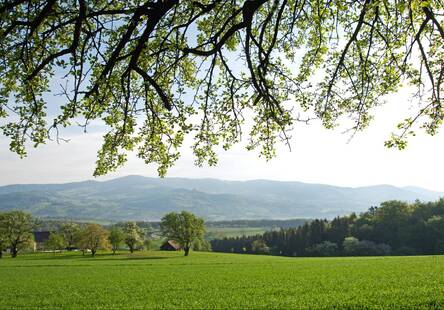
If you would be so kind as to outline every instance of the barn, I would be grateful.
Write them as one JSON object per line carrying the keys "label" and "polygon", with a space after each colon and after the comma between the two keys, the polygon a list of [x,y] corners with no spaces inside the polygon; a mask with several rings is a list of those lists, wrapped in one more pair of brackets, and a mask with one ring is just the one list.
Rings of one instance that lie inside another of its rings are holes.
{"label": "barn", "polygon": [[167,241],[161,245],[160,249],[163,251],[179,251],[181,248],[179,244],[172,240],[169,240]]}
{"label": "barn", "polygon": [[48,231],[35,231],[34,233],[33,231],[34,239],[34,251],[40,251],[45,250],[45,246],[47,241],[48,241],[51,233]]}

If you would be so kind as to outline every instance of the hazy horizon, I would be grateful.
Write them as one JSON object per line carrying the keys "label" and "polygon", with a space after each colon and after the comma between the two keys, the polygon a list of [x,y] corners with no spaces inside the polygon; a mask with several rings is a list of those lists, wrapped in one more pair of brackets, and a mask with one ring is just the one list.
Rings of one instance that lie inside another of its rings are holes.
{"label": "hazy horizon", "polygon": [[[182,156],[168,172],[166,177],[203,178],[212,178],[235,181],[240,180],[263,179],[281,181],[292,181],[348,187],[355,187],[388,184],[399,187],[415,186],[437,191],[444,191],[440,176],[444,174],[444,166],[440,164],[444,151],[444,134],[439,133],[435,136],[430,136],[420,132],[409,140],[409,144],[405,150],[387,149],[384,144],[399,121],[409,114],[407,98],[409,93],[405,90],[395,95],[387,97],[387,104],[375,110],[375,119],[365,131],[359,132],[350,141],[350,134],[343,134],[347,124],[333,130],[328,130],[323,127],[315,120],[308,125],[297,123],[292,131],[291,150],[282,145],[278,146],[277,157],[268,162],[258,156],[256,151],[245,151],[247,132],[241,143],[226,151],[216,149],[219,159],[218,164],[213,167],[196,167],[190,147],[193,141],[187,140],[181,150]],[[61,132],[62,137],[69,139],[68,143],[49,142],[36,148],[28,147],[28,157],[22,159],[8,150],[8,141],[4,136],[0,136],[0,186],[11,184],[65,183],[89,180],[105,180],[128,175],[140,175],[150,177],[157,177],[156,166],[147,165],[133,154],[129,154],[127,164],[115,172],[99,178],[92,178],[97,154],[106,127],[99,123],[92,123],[85,135],[80,127],[71,127]]]}
{"label": "hazy horizon", "polygon": [[[272,182],[295,183],[301,183],[315,185],[321,185],[337,187],[348,188],[361,188],[366,187],[387,186],[391,186],[399,188],[420,188],[431,191],[440,192],[444,192],[444,191],[437,190],[431,189],[413,184],[404,186],[397,186],[392,184],[384,183],[373,184],[358,186],[347,186],[317,182],[307,182],[296,180],[283,180],[256,178],[258,179],[225,179],[213,177],[165,177],[165,179],[178,179],[201,180],[215,180],[225,182],[250,182],[261,181]],[[157,176],[146,176],[138,174],[129,174],[125,175],[113,177],[104,177],[96,178],[92,177],[88,179],[75,181],[59,182],[50,182],[46,183],[42,182],[18,183],[0,184],[0,187],[8,186],[21,185],[39,185],[43,184],[54,185],[74,183],[79,183],[92,181],[93,182],[105,182],[124,178],[135,177],[151,178],[156,179],[162,179]]]}

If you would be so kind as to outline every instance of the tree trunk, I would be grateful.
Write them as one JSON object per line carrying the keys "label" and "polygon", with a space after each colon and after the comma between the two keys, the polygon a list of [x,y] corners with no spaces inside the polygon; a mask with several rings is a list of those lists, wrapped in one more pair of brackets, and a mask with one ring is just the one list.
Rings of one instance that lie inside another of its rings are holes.
{"label": "tree trunk", "polygon": [[0,249],[0,258],[2,258],[3,253],[3,249]]}
{"label": "tree trunk", "polygon": [[16,247],[12,247],[11,250],[11,257],[15,258],[16,256],[17,258],[18,249]]}
{"label": "tree trunk", "polygon": [[185,246],[184,249],[185,253],[184,256],[188,256],[189,254],[190,247],[189,246]]}
{"label": "tree trunk", "polygon": [[95,256],[96,252],[96,250],[91,250],[91,253],[93,257]]}
{"label": "tree trunk", "polygon": [[114,256],[116,252],[116,249],[114,247],[112,251],[113,253]]}
{"label": "tree trunk", "polygon": [[132,247],[129,248],[131,254],[132,253],[134,252],[134,248]]}

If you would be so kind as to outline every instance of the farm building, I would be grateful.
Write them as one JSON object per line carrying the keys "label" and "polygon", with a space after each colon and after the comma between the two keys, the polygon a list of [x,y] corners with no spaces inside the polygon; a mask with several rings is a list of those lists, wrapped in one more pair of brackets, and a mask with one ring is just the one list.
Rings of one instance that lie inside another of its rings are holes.
{"label": "farm building", "polygon": [[176,243],[176,242],[172,240],[169,240],[167,241],[161,245],[160,249],[164,251],[177,251],[181,249],[180,245]]}
{"label": "farm building", "polygon": [[34,251],[40,251],[45,250],[45,246],[47,241],[48,241],[50,236],[50,232],[48,231],[35,231],[34,233],[33,231],[34,239]]}

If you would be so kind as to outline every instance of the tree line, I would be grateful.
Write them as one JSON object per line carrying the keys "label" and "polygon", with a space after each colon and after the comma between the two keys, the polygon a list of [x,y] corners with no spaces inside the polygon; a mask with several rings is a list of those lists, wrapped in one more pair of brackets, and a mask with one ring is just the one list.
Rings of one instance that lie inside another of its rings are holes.
{"label": "tree line", "polygon": [[[259,219],[257,220],[253,219],[229,220],[205,221],[205,227],[208,228],[268,228],[266,229],[275,228],[285,228],[296,227],[302,225],[309,220],[305,218],[296,218],[294,219],[287,219],[283,220],[277,219]],[[137,225],[142,228],[148,228],[156,230],[160,230],[161,221],[136,221]],[[54,221],[47,221],[46,223],[48,226],[55,225]]]}
{"label": "tree line", "polygon": [[378,207],[372,207],[367,211],[358,215],[354,213],[347,216],[336,217],[332,220],[316,219],[298,227],[266,232],[258,235],[226,238],[211,240],[212,251],[223,252],[279,255],[286,256],[332,256],[389,255],[444,254],[444,198],[434,202],[422,202],[418,201],[411,203],[396,201],[388,201],[383,203]]}
{"label": "tree line", "polygon": [[[419,202],[409,203],[398,201],[387,201],[358,215],[354,213],[347,216],[336,217],[332,220],[320,219],[311,220],[298,227],[275,230],[252,236],[233,237],[213,240],[209,243],[203,239],[205,229],[204,220],[186,211],[179,213],[172,212],[164,216],[160,224],[160,236],[166,239],[176,241],[187,256],[191,249],[221,252],[281,255],[290,256],[391,255],[444,254],[444,198],[434,202]],[[132,252],[150,247],[152,238],[148,227],[141,227],[135,222],[123,222],[107,227],[96,224],[65,223],[51,233],[45,245],[46,249],[57,251],[78,249],[84,253],[89,251],[93,257],[99,249],[117,251],[124,248]],[[38,225],[36,221],[30,214],[20,211],[0,213],[0,257],[4,250],[9,250],[12,257],[16,257],[19,251],[33,246],[33,231]]]}
{"label": "tree line", "polygon": [[[51,232],[44,245],[45,250],[60,251],[66,250],[71,251],[75,249],[84,252],[90,252],[94,257],[98,250],[112,250],[113,254],[124,247],[132,253],[135,251],[150,247],[151,240],[149,228],[140,228],[136,222],[129,221],[115,224],[107,228],[101,225],[94,223],[83,224],[74,222],[62,224],[58,229]],[[0,258],[5,250],[9,250],[12,257],[16,257],[20,251],[33,248],[35,244],[33,231],[38,228],[38,221],[29,214],[22,211],[12,211],[0,213]],[[180,213],[171,212],[165,215],[160,224],[162,238],[175,241],[184,252],[187,257],[191,249],[197,250],[206,249],[203,239],[205,229],[203,220],[188,212],[184,211]]]}

